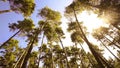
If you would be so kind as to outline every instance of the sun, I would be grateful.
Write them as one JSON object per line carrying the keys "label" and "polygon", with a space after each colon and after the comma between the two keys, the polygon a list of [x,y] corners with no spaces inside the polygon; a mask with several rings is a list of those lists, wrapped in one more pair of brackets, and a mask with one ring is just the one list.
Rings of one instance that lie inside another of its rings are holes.
{"label": "sun", "polygon": [[82,24],[87,27],[87,31],[91,33],[93,30],[94,29],[99,28],[101,26],[105,26],[106,25],[102,19],[98,18],[98,14],[93,13],[95,12],[89,11],[83,11],[82,13],[78,15],[78,20],[84,23]]}

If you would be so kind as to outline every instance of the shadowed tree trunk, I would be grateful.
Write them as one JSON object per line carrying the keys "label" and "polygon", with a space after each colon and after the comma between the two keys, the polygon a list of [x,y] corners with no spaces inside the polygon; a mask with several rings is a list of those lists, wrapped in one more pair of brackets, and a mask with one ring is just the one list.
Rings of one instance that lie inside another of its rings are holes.
{"label": "shadowed tree trunk", "polygon": [[[82,59],[82,56],[80,56],[81,53],[79,54],[79,57],[82,65],[82,68],[85,68],[85,66]],[[81,51],[82,52],[82,51]]]}
{"label": "shadowed tree trunk", "polygon": [[6,42],[7,43],[14,37],[19,33],[20,33],[21,30],[20,30],[17,32],[6,41],[0,46],[0,50],[4,45],[5,47]]}
{"label": "shadowed tree trunk", "polygon": [[33,48],[33,46],[35,42],[35,41],[39,34],[43,29],[47,23],[46,21],[44,25],[43,25],[39,28],[38,29],[38,30],[34,32],[36,34],[32,37],[34,38],[30,41],[31,43],[28,49],[27,53],[25,57],[25,59],[21,67],[24,68],[26,68],[28,59],[29,59],[31,52]]}
{"label": "shadowed tree trunk", "polygon": [[82,38],[87,44],[95,58],[98,63],[100,68],[105,68],[105,66],[104,66],[99,58],[99,56],[92,47],[92,45],[88,40],[85,35],[78,21],[75,11],[74,6],[72,7],[73,9],[74,15],[76,20],[76,24],[78,24],[79,28],[79,29],[81,32]]}
{"label": "shadowed tree trunk", "polygon": [[103,41],[99,39],[101,43],[112,55],[119,61],[120,61],[120,59],[112,53],[112,51],[102,42]]}
{"label": "shadowed tree trunk", "polygon": [[[26,53],[26,51],[24,51],[17,61],[15,65],[14,64],[14,68],[18,68],[19,67],[17,66],[22,63],[23,60],[22,60],[24,57]],[[20,65],[20,66],[21,66],[22,65]],[[21,63],[20,63],[20,62],[21,62]]]}
{"label": "shadowed tree trunk", "polygon": [[[86,55],[89,60],[89,61],[91,64],[93,68],[94,68],[94,65],[88,56],[89,55]],[[83,49],[84,53],[85,51],[82,45],[79,43],[80,47]]]}
{"label": "shadowed tree trunk", "polygon": [[58,38],[64,51],[65,52],[65,56],[67,64],[67,68],[71,68],[68,61],[66,49],[65,49],[63,44],[62,41],[58,35]]}
{"label": "shadowed tree trunk", "polygon": [[21,68],[26,68],[27,67],[27,63],[31,53],[35,40],[37,36],[37,33],[31,42],[30,40],[31,44],[29,46],[27,53],[25,57],[22,65]]}
{"label": "shadowed tree trunk", "polygon": [[1,11],[0,9],[0,14],[7,13],[8,12],[12,12],[12,10],[3,10]]}
{"label": "shadowed tree trunk", "polygon": [[112,27],[114,27],[118,30],[120,30],[120,26],[119,28],[116,24],[114,25],[115,24],[110,24],[114,26]]}
{"label": "shadowed tree trunk", "polygon": [[[77,61],[77,59],[75,64],[77,65],[77,68],[79,68]],[[76,56],[73,56],[77,58],[77,56],[74,51],[74,55]],[[75,45],[76,50],[77,49],[77,45]],[[80,54],[77,55],[80,57]],[[74,46],[73,45],[73,47],[74,47]]]}
{"label": "shadowed tree trunk", "polygon": [[[26,53],[25,57],[23,61],[23,63],[21,67],[22,68],[26,68],[27,67],[27,63],[30,56],[31,52],[33,48],[33,46],[38,36],[40,31],[41,31],[42,27],[41,28],[33,32],[34,33],[32,37],[32,39],[30,39],[30,41],[28,45],[28,49]],[[34,34],[35,34],[35,35],[34,36]]]}
{"label": "shadowed tree trunk", "polygon": [[[109,37],[113,39],[113,43],[115,40],[115,43],[117,41],[116,38],[112,37],[111,35],[107,34]],[[117,42],[119,44],[120,46],[120,42]]]}
{"label": "shadowed tree trunk", "polygon": [[55,68],[53,57],[53,49],[52,46],[50,52],[51,50],[51,56],[52,64],[52,68]]}
{"label": "shadowed tree trunk", "polygon": [[120,50],[120,46],[113,42],[109,39],[106,37],[104,38],[107,40],[115,46],[119,48]]}
{"label": "shadowed tree trunk", "polygon": [[[93,46],[88,40],[85,35],[78,21],[77,16],[75,12],[74,6],[72,7],[73,11],[76,21],[76,22],[78,25],[79,29],[81,32],[82,38],[87,44],[95,58],[98,63],[99,67],[101,68],[105,68],[105,67],[102,62],[104,62],[104,61],[100,55],[94,50],[92,46]],[[108,66],[109,68],[113,68],[109,66],[109,65],[105,65]]]}

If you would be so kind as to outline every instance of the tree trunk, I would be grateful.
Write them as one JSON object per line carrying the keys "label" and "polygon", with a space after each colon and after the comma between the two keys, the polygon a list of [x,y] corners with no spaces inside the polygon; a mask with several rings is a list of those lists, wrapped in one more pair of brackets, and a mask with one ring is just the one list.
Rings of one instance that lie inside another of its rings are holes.
{"label": "tree trunk", "polygon": [[55,68],[54,64],[53,55],[53,51],[51,47],[51,56],[52,64],[52,68]]}
{"label": "tree trunk", "polygon": [[[94,65],[88,56],[89,55],[86,55],[89,60],[89,61],[91,64],[93,68],[94,68]],[[79,43],[79,44],[83,50],[85,53],[85,51],[82,45]]]}
{"label": "tree trunk", "polygon": [[67,54],[66,49],[65,49],[63,44],[62,41],[58,35],[58,38],[64,51],[65,52],[65,56],[67,64],[67,68],[71,68],[68,61],[67,56]]}
{"label": "tree trunk", "polygon": [[21,68],[26,68],[27,67],[27,63],[29,59],[31,52],[32,51],[35,40],[36,39],[38,34],[36,33],[35,37],[31,40],[33,41],[30,41],[31,43],[29,47],[26,55],[22,65]]}
{"label": "tree trunk", "polygon": [[[26,53],[26,51],[24,51],[17,61],[15,65],[14,64],[14,68],[18,68],[18,66],[16,65],[23,63],[22,62],[22,58],[23,59]],[[20,62],[21,62],[22,63],[20,63]]]}
{"label": "tree trunk", "polygon": [[[108,33],[108,36],[114,40],[115,40],[116,43],[116,40],[119,45],[120,45],[120,42],[119,42],[114,38],[110,35]],[[114,42],[114,41],[113,40],[113,42]]]}
{"label": "tree trunk", "polygon": [[92,48],[92,44],[89,42],[84,33],[78,21],[77,16],[75,12],[74,6],[73,5],[73,10],[76,21],[76,25],[77,23],[79,27],[79,29],[81,32],[82,37],[83,39],[87,44],[90,50],[94,56],[96,60],[97,61],[100,68],[105,68],[105,66],[104,66],[99,58],[99,54],[97,54],[95,50]]}
{"label": "tree trunk", "polygon": [[44,27],[47,23],[46,21],[45,23],[39,30],[35,35],[35,36],[31,42],[33,42],[30,44],[30,48],[29,46],[28,51],[25,57],[25,59],[21,67],[24,68],[26,68],[28,59],[29,59],[31,52],[33,48],[33,44],[34,44],[35,40],[39,34],[43,29]]}
{"label": "tree trunk", "polygon": [[[53,47],[50,46],[50,54],[51,52],[50,57],[52,61],[50,66],[52,66],[49,68],[55,68],[53,57]],[[52,45],[51,41],[49,45]]]}
{"label": "tree trunk", "polygon": [[[77,60],[75,63],[77,66],[77,68],[79,68],[78,65]],[[76,56],[73,56],[77,58],[77,56],[74,51],[74,55]],[[77,45],[75,48],[77,49]],[[74,47],[74,46],[73,45],[73,47]]]}
{"label": "tree trunk", "polygon": [[113,26],[114,27],[118,30],[120,30],[120,28],[116,25],[112,24]]}
{"label": "tree trunk", "polygon": [[120,50],[120,46],[113,42],[109,39],[106,37],[104,38],[110,42],[110,43],[114,44],[114,46],[118,47]]}
{"label": "tree trunk", "polygon": [[80,54],[81,54],[80,52],[79,56],[81,62],[79,62],[83,65],[81,66],[79,67],[81,68],[85,68],[85,66],[82,59],[82,56]]}
{"label": "tree trunk", "polygon": [[0,9],[0,14],[7,13],[8,12],[12,12],[11,8],[10,10],[3,10],[1,11]]}
{"label": "tree trunk", "polygon": [[43,32],[42,43],[41,41],[40,51],[38,59],[38,64],[37,68],[39,68],[40,59],[41,53],[40,55],[41,51],[41,47],[43,44],[44,37],[44,33]]}
{"label": "tree trunk", "polygon": [[21,30],[20,30],[17,32],[6,41],[0,46],[0,50],[4,45],[5,47],[6,42],[7,43],[14,37],[19,33],[20,33]]}
{"label": "tree trunk", "polygon": [[120,61],[120,59],[112,53],[112,51],[102,42],[103,41],[99,39],[101,43],[112,55],[119,61]]}

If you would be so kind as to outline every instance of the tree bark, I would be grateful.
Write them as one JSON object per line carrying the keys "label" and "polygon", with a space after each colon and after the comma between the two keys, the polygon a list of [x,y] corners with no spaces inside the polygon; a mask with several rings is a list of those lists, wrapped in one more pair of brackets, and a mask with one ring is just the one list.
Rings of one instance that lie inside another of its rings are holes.
{"label": "tree bark", "polygon": [[67,68],[71,68],[68,61],[67,56],[67,54],[66,49],[65,49],[63,44],[62,41],[58,35],[58,38],[64,51],[65,52],[65,56],[67,64]]}
{"label": "tree bark", "polygon": [[116,25],[112,24],[113,26],[114,27],[118,30],[120,30],[120,28]]}
{"label": "tree bark", "polygon": [[[75,63],[77,66],[77,68],[79,68],[78,65],[77,60]],[[77,56],[74,51],[74,55],[76,56],[73,56],[77,58]],[[75,47],[77,50],[77,45]],[[74,47],[74,46],[73,45],[73,47]]]}
{"label": "tree bark", "polygon": [[82,56],[80,54],[81,54],[80,52],[79,56],[81,62],[79,62],[83,65],[80,67],[85,68],[85,66],[82,59]]}
{"label": "tree bark", "polygon": [[26,68],[28,59],[29,59],[33,46],[33,45],[35,41],[35,40],[39,34],[43,29],[44,27],[47,23],[46,21],[45,23],[39,30],[35,35],[34,38],[29,42],[33,42],[30,44],[30,48],[29,46],[28,51],[25,57],[25,59],[21,67],[24,68]]}
{"label": "tree bark", "polygon": [[76,20],[76,24],[78,24],[79,28],[79,29],[81,32],[82,37],[83,39],[87,44],[90,50],[94,56],[96,60],[97,61],[100,68],[105,68],[105,66],[104,66],[99,58],[99,56],[93,48],[91,43],[89,42],[84,33],[78,21],[77,16],[75,12],[74,6],[72,7],[73,9],[74,15]]}
{"label": "tree bark", "polygon": [[[93,68],[94,68],[94,65],[88,56],[89,55],[86,55],[89,60],[89,61],[91,64]],[[82,45],[79,43],[79,44],[83,50],[85,53],[85,51]]]}
{"label": "tree bark", "polygon": [[29,47],[26,55],[22,65],[21,68],[27,68],[27,63],[31,53],[35,40],[37,36],[36,34],[32,41]]}
{"label": "tree bark", "polygon": [[17,32],[6,41],[0,46],[0,50],[4,45],[5,47],[6,42],[7,43],[14,37],[19,33],[20,33],[21,30],[20,30]]}
{"label": "tree bark", "polygon": [[110,42],[110,43],[114,44],[114,46],[118,47],[120,50],[120,46],[113,42],[109,39],[106,37],[104,38]]}
{"label": "tree bark", "polygon": [[14,66],[14,68],[18,68],[17,64],[18,65],[21,61],[22,63],[22,58],[23,60],[25,53],[26,55],[26,51],[24,51],[17,61],[17,62]]}
{"label": "tree bark", "polygon": [[100,40],[101,44],[113,55],[119,62],[120,60],[120,59],[112,53],[112,51],[101,41],[103,40]]}
{"label": "tree bark", "polygon": [[[119,42],[114,38],[112,36],[108,34],[109,37],[116,41],[115,42],[117,42],[120,45],[120,42]],[[113,41],[114,42],[114,41]]]}
{"label": "tree bark", "polygon": [[[40,48],[40,52],[41,54],[41,46],[43,45],[44,33],[43,34],[43,35]],[[39,54],[38,61],[38,67],[36,68],[39,68],[40,58],[41,55]]]}
{"label": "tree bark", "polygon": [[7,13],[8,12],[12,12],[11,8],[10,10],[3,10],[1,11],[0,9],[0,14]]}

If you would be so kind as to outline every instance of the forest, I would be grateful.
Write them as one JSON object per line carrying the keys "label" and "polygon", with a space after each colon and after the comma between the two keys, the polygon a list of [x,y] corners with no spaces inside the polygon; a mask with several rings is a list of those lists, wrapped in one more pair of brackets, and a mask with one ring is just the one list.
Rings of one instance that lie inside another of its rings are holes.
{"label": "forest", "polygon": [[[42,0],[0,0],[0,4],[2,3],[6,3],[6,1],[9,5],[8,4],[9,9],[5,10],[0,10],[0,15],[14,12],[16,14],[21,15],[23,16],[23,20],[18,20],[13,22],[9,22],[7,27],[9,28],[9,32],[13,34],[3,42],[0,42],[0,68],[120,68],[120,0],[73,0],[71,3],[64,7],[65,10],[64,10],[63,14],[60,12],[51,8],[48,6],[43,7],[43,8],[35,6],[38,4],[43,4]],[[94,17],[92,20],[92,15],[97,15],[96,18],[102,19],[102,24],[100,26],[94,27],[94,25],[98,25],[99,23]],[[36,7],[40,9],[36,10],[39,12],[35,14],[37,15],[35,19],[39,19],[38,22],[34,21],[32,17],[30,16],[35,12]],[[79,16],[80,14],[82,15],[83,14],[84,21],[79,21],[81,20]],[[62,6],[62,4],[60,5],[53,5],[59,9],[59,6]],[[4,22],[0,21],[0,22],[1,27]],[[65,40],[67,36],[71,37],[65,41]],[[64,17],[67,21],[63,20],[60,20]],[[0,30],[5,30],[0,27]],[[66,24],[68,26],[66,26],[62,24]],[[66,1],[64,2],[68,1],[70,0],[64,0]],[[0,39],[1,40],[5,37],[1,38]],[[22,38],[23,39],[18,39],[18,38]],[[58,1],[57,3],[59,3],[59,0]],[[39,3],[35,2],[38,1]],[[65,27],[66,29],[62,28]],[[90,31],[88,30],[93,29]],[[19,46],[22,45],[23,47]],[[88,16],[85,15],[88,14]],[[67,35],[65,34],[68,33]]]}

